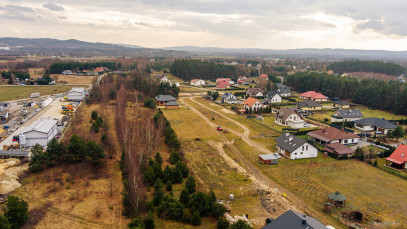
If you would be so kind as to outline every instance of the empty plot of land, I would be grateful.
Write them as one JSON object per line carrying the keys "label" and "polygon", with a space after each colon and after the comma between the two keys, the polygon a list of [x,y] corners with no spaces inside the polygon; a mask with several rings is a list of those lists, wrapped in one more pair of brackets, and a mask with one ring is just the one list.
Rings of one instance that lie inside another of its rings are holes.
{"label": "empty plot of land", "polygon": [[61,93],[66,93],[74,86],[70,85],[72,86],[0,86],[0,101],[7,101],[19,99],[29,98],[32,93],[39,92],[41,96],[45,95],[49,95]]}
{"label": "empty plot of land", "polygon": [[50,76],[55,79],[57,84],[63,83],[66,84],[78,84],[76,85],[82,84],[86,84],[90,85],[97,77],[98,76],[84,76],[70,75],[54,74]]}

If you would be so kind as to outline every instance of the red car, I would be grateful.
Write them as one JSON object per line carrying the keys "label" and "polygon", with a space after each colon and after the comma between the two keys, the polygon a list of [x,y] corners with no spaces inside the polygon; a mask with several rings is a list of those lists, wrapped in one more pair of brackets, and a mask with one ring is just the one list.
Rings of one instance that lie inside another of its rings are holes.
{"label": "red car", "polygon": [[222,131],[223,130],[222,127],[218,126],[217,129],[217,131]]}

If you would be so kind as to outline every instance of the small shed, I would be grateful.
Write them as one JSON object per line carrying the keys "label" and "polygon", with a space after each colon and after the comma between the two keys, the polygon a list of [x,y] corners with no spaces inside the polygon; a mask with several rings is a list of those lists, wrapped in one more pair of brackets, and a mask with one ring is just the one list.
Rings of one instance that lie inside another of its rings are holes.
{"label": "small shed", "polygon": [[330,203],[334,206],[340,208],[340,207],[344,207],[347,199],[345,196],[338,191],[334,192],[336,193],[332,193],[328,194],[328,199],[329,203]]}
{"label": "small shed", "polygon": [[259,155],[259,162],[265,164],[278,164],[278,159],[275,155],[271,154],[268,154],[264,155]]}

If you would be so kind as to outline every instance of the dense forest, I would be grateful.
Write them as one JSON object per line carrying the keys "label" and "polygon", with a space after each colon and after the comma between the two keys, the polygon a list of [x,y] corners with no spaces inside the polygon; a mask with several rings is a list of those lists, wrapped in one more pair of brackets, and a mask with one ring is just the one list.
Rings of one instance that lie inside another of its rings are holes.
{"label": "dense forest", "polygon": [[335,73],[340,74],[352,72],[368,72],[381,73],[389,75],[397,76],[406,73],[406,69],[402,66],[398,64],[391,63],[387,63],[376,61],[348,60],[350,61],[346,61],[336,62],[331,64],[327,66],[327,70],[333,70]]}
{"label": "dense forest", "polygon": [[185,81],[191,80],[195,78],[198,78],[206,80],[214,80],[219,77],[223,77],[236,78],[243,73],[238,70],[235,66],[220,64],[212,63],[199,60],[181,59],[183,60],[175,60],[170,69],[170,72],[174,75],[180,78]]}
{"label": "dense forest", "polygon": [[90,70],[99,67],[106,67],[110,69],[111,70],[116,70],[116,63],[114,62],[84,62],[86,63],[78,62],[55,62],[57,63],[52,63],[50,67],[49,68],[51,74],[60,74],[65,70],[79,71],[86,70]]}
{"label": "dense forest", "polygon": [[285,82],[287,85],[292,87],[299,92],[303,92],[313,90],[320,92],[329,97],[339,97],[343,99],[349,99],[356,103],[376,109],[391,111],[397,114],[402,114],[407,115],[407,89],[404,84],[393,81],[387,82],[378,80],[370,79],[360,81],[356,79],[348,77],[342,77],[329,75],[325,73],[320,73],[312,72],[310,73],[298,73],[286,77]]}

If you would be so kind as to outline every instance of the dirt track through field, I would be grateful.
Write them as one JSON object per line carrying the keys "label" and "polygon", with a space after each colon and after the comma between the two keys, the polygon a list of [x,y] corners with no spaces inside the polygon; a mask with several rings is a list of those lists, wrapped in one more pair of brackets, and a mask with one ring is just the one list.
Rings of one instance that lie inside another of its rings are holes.
{"label": "dirt track through field", "polygon": [[[313,209],[310,209],[304,201],[300,198],[273,181],[261,171],[250,161],[221,133],[217,132],[223,141],[223,144],[227,145],[231,150],[239,159],[242,164],[239,164],[245,168],[260,190],[272,190],[278,188],[280,192],[286,194],[287,198],[285,198],[281,195],[273,191],[271,193],[271,198],[278,202],[282,209],[278,209],[283,213],[287,210],[302,211],[316,218],[326,225],[332,225],[337,228],[343,228],[343,225],[333,219],[326,216]],[[191,102],[196,104],[217,114],[242,128],[245,132],[241,133],[230,129],[227,130],[234,134],[241,137],[246,143],[260,151],[270,155],[272,152],[264,147],[261,143],[255,142],[249,139],[250,131],[246,126],[235,120],[197,101],[193,98],[189,98]],[[186,102],[184,98],[179,99],[188,107],[206,121],[212,128],[216,128],[216,124],[209,120],[206,116],[193,106]]]}

